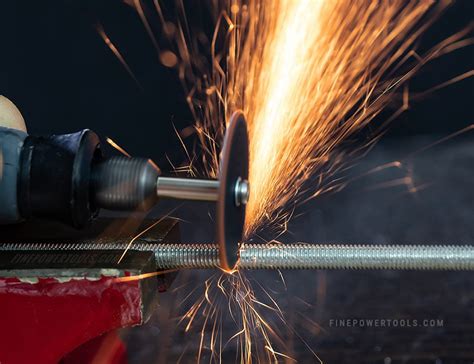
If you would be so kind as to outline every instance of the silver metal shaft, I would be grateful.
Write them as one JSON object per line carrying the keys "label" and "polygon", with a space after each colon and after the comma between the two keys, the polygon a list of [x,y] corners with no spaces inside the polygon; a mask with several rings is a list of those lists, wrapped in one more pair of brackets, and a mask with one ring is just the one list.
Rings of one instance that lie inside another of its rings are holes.
{"label": "silver metal shaft", "polygon": [[217,180],[192,179],[186,178],[158,177],[156,191],[158,198],[169,198],[190,200],[211,201],[217,201],[218,197],[219,181]]}
{"label": "silver metal shaft", "polygon": [[[188,178],[158,177],[156,187],[156,194],[158,198],[170,198],[184,200],[213,201],[218,201],[218,192],[220,184],[219,180],[192,179]],[[235,183],[234,191],[235,195],[235,202],[236,206],[247,203],[249,195],[249,185],[247,180],[242,180],[239,178]]]}
{"label": "silver metal shaft", "polygon": [[[333,244],[329,245],[300,244],[277,245],[243,244],[240,251],[240,259],[238,267],[242,269],[401,269],[424,270],[474,270],[474,246],[466,245],[347,245]],[[158,269],[203,269],[219,267],[219,247],[214,244],[160,244],[137,242],[132,245],[131,250],[154,251]],[[6,244],[0,245],[0,255],[2,250],[40,250],[45,251],[78,250],[124,250],[127,246],[127,242],[116,243],[30,244]]]}

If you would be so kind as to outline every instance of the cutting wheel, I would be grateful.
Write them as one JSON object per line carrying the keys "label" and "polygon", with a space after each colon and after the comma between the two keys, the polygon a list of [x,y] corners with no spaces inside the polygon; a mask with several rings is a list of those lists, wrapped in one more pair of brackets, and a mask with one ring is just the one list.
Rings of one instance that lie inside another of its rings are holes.
{"label": "cutting wheel", "polygon": [[220,248],[219,250],[221,267],[226,270],[232,270],[235,266],[238,259],[239,245],[242,240],[245,218],[245,211],[246,207],[245,203],[238,203],[236,200],[236,190],[240,182],[248,180],[248,137],[245,117],[241,111],[237,111],[232,116],[227,129],[221,156],[220,173],[219,177],[220,183],[217,205],[217,240]]}

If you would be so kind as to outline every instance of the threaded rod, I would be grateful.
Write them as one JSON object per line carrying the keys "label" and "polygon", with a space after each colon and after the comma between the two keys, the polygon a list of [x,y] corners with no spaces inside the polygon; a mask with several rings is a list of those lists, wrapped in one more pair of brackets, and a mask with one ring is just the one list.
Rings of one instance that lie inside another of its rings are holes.
{"label": "threaded rod", "polygon": [[[334,244],[326,245],[297,243],[299,244],[277,245],[243,244],[240,253],[239,268],[244,269],[401,269],[424,270],[474,270],[474,246],[466,245],[457,246],[451,245],[344,245]],[[160,244],[141,242],[136,242],[132,245],[131,250],[147,251],[154,251],[158,269],[206,269],[219,267],[219,255],[218,246],[214,244]],[[0,250],[39,250],[45,251],[78,250],[124,250],[127,246],[127,242],[107,243],[60,243],[26,244],[20,243],[0,245]]]}

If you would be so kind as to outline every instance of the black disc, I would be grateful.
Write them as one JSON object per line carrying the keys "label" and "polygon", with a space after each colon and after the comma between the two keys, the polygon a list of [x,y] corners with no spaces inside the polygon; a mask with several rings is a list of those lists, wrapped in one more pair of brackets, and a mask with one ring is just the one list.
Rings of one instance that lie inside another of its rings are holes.
{"label": "black disc", "polygon": [[246,204],[240,204],[237,206],[235,199],[235,188],[238,180],[248,180],[248,137],[245,117],[241,111],[237,111],[232,116],[226,132],[221,156],[219,180],[220,180],[219,195],[217,205],[217,239],[220,249],[220,263],[222,268],[226,270],[232,270],[237,262],[238,256],[239,245],[242,239],[245,219],[245,214]]}

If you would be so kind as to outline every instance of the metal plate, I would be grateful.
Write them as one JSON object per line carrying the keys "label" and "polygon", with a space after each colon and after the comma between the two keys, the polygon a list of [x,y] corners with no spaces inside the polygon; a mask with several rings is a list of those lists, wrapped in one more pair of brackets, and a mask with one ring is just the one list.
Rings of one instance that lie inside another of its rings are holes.
{"label": "metal plate", "polygon": [[217,239],[220,249],[220,263],[222,268],[226,270],[232,270],[237,262],[238,256],[239,245],[242,239],[245,219],[245,205],[236,206],[235,199],[235,186],[239,178],[243,180],[248,179],[248,137],[245,117],[241,111],[237,111],[232,116],[226,132],[223,148],[221,154],[220,173],[219,177],[220,183],[217,205]]}

